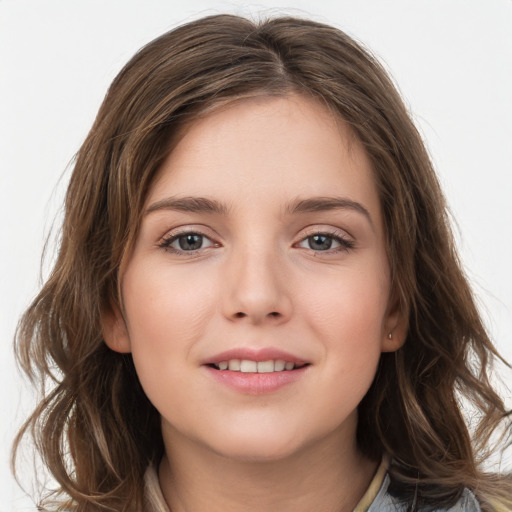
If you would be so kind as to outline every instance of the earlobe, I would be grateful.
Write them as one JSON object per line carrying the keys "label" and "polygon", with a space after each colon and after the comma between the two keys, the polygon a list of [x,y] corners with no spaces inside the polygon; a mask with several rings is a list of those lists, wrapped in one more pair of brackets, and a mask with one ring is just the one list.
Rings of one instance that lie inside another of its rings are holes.
{"label": "earlobe", "polygon": [[406,335],[394,330],[388,333],[383,341],[381,349],[382,352],[392,352],[396,351],[401,348],[405,341]]}
{"label": "earlobe", "polygon": [[396,300],[387,315],[383,331],[383,339],[381,349],[382,352],[393,352],[402,347],[406,339],[408,328],[408,315],[406,310],[401,306],[400,301]]}
{"label": "earlobe", "polygon": [[104,310],[101,315],[101,324],[103,337],[107,346],[112,350],[121,353],[131,353],[131,346],[125,321],[117,305],[111,303],[110,307]]}

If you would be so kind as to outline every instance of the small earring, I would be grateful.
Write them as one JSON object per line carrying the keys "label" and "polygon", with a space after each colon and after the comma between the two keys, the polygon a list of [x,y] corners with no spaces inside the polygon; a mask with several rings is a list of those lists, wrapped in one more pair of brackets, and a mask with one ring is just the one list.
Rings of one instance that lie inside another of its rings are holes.
{"label": "small earring", "polygon": [[389,340],[391,340],[393,336],[392,337],[392,332],[389,332],[388,336],[387,336]]}

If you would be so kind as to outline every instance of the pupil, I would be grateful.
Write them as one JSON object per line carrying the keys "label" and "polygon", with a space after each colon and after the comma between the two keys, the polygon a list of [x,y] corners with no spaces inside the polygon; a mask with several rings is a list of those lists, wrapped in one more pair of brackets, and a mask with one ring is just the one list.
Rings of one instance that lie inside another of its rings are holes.
{"label": "pupil", "polygon": [[203,236],[196,234],[187,234],[179,237],[179,243],[180,249],[187,251],[188,250],[196,250],[201,248]]}
{"label": "pupil", "polygon": [[332,238],[328,236],[324,235],[315,235],[310,237],[309,238],[309,244],[311,249],[318,250],[327,250],[331,248],[332,242]]}

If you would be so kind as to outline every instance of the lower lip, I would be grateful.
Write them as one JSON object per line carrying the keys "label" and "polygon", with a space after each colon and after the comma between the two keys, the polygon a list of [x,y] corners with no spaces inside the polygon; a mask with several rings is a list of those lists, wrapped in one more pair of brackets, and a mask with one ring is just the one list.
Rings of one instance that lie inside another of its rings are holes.
{"label": "lower lip", "polygon": [[294,370],[266,373],[246,373],[238,371],[220,370],[205,366],[206,369],[215,380],[241,393],[252,395],[268,394],[276,391],[295,382],[303,376],[308,366],[304,366]]}

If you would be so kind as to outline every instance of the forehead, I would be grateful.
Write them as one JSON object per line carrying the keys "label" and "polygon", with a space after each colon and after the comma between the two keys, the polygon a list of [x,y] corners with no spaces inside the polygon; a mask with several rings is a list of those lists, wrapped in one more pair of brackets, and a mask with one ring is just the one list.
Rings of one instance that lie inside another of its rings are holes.
{"label": "forehead", "polygon": [[365,200],[378,209],[379,202],[370,163],[362,146],[342,119],[316,100],[297,95],[283,97],[259,97],[236,102],[206,115],[189,124],[183,131],[174,148],[162,165],[150,191],[147,203],[158,201],[170,195],[186,195],[217,196],[228,203],[235,200],[268,197],[296,198],[304,196],[352,195]]}

